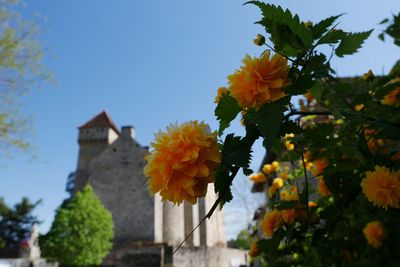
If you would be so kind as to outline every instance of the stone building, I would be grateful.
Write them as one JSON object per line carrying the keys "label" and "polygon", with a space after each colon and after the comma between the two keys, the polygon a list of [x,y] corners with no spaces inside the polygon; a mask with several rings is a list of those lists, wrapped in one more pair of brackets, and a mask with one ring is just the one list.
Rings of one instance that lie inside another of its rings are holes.
{"label": "stone building", "polygon": [[[132,265],[133,257],[137,258],[141,251],[148,256],[152,254],[159,254],[158,245],[163,244],[162,255],[164,248],[169,247],[171,251],[179,245],[205,215],[217,198],[211,184],[206,198],[201,198],[196,205],[185,204],[178,206],[174,206],[169,201],[162,202],[158,194],[150,195],[147,188],[147,179],[142,172],[145,162],[144,158],[148,151],[148,147],[142,146],[136,141],[134,128],[130,126],[124,126],[119,130],[108,114],[104,111],[79,127],[79,152],[77,169],[75,175],[75,193],[89,183],[104,205],[112,213],[115,230],[114,247],[106,261],[108,265],[139,266],[139,263]],[[223,251],[221,255],[228,253],[237,254],[236,258],[243,258],[243,254],[226,248],[226,244],[222,211],[216,210],[212,218],[201,225],[185,243],[186,249],[190,248],[190,253],[197,253],[195,247],[201,248],[202,254],[206,255],[207,248],[219,248],[228,252]],[[127,261],[131,264],[118,264],[116,258],[126,257],[130,253],[131,257]],[[197,262],[192,265],[184,262],[182,264],[174,261],[174,266],[203,266]],[[203,265],[213,267],[219,267],[222,261],[218,263]],[[176,254],[175,259],[182,261],[182,257]],[[169,256],[161,255],[161,259]],[[141,266],[151,266],[147,264]]]}

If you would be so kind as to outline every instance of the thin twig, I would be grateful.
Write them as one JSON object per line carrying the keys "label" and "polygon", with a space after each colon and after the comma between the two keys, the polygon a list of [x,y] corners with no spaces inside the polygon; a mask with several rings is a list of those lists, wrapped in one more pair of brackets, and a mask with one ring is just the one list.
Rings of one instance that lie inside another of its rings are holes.
{"label": "thin twig", "polygon": [[212,215],[219,205],[227,193],[230,186],[239,169],[240,168],[236,167],[232,170],[232,172],[229,178],[229,182],[228,186],[224,188],[224,189],[218,197],[209,211],[200,221],[197,225],[185,238],[178,246],[175,250],[174,249],[173,255],[180,249],[185,242],[193,233],[206,219],[210,219]]}

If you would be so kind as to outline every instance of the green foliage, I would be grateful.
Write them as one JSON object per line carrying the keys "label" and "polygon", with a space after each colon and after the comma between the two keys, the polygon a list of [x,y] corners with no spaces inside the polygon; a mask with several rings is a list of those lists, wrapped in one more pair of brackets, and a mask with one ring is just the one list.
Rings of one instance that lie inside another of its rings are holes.
{"label": "green foliage", "polygon": [[89,185],[57,209],[54,221],[50,230],[45,236],[41,237],[40,242],[43,254],[47,259],[56,261],[63,265],[74,266],[82,266],[99,265],[112,247],[112,240],[114,235],[112,219],[110,212],[103,206],[100,200],[95,194]]}
{"label": "green foliage", "polygon": [[235,241],[235,247],[241,249],[245,250],[249,250],[252,242],[252,238],[250,234],[249,230],[245,229],[243,230],[241,230],[238,235],[236,240]]}
{"label": "green foliage", "polygon": [[[329,63],[334,56],[343,57],[356,53],[373,31],[351,33],[338,28],[337,20],[341,15],[329,17],[315,24],[302,22],[298,16],[278,6],[255,1],[249,1],[261,9],[262,17],[258,22],[269,36],[271,44],[266,43],[266,49],[282,56],[290,63],[289,78],[290,84],[282,89],[287,96],[271,102],[265,102],[260,106],[243,108],[243,121],[247,131],[244,137],[229,133],[221,145],[222,160],[215,177],[215,191],[220,194],[222,204],[232,199],[231,184],[240,168],[248,176],[253,142],[261,136],[267,154],[274,160],[285,162],[290,168],[278,170],[266,169],[267,187],[271,196],[265,208],[269,222],[261,225],[272,228],[259,233],[258,247],[261,253],[260,267],[264,261],[269,266],[398,266],[400,262],[399,248],[400,232],[396,230],[400,219],[398,194],[386,189],[383,181],[378,190],[391,194],[388,198],[397,202],[386,209],[373,205],[382,200],[372,200],[361,186],[368,172],[375,171],[379,165],[392,170],[397,189],[400,185],[400,164],[400,102],[399,97],[400,79],[399,62],[387,76],[375,77],[370,71],[361,78],[337,78]],[[241,110],[227,88],[229,92],[217,107],[216,115],[220,122],[220,135]],[[380,221],[384,227],[385,235],[380,246],[374,248],[362,231],[371,221]],[[381,23],[388,26],[381,38],[386,34],[394,38],[396,44],[400,45],[399,15],[390,20],[385,20]],[[255,81],[255,91],[265,89],[258,85],[263,82],[262,77]],[[299,101],[299,105],[293,104],[294,95]],[[282,180],[272,180],[283,173]]]}
{"label": "green foliage", "polygon": [[43,54],[43,50],[39,40],[39,29],[37,20],[24,18],[21,14],[22,5],[18,1],[12,0],[0,0],[0,106],[0,147],[2,154],[12,148],[26,149],[28,145],[25,134],[29,132],[29,118],[24,117],[19,114],[19,100],[21,96],[37,85],[48,79],[49,75],[42,63]]}
{"label": "green foliage", "polygon": [[372,31],[371,29],[370,31],[355,33],[350,33],[346,34],[346,36],[342,38],[340,43],[338,47],[335,51],[336,55],[340,57],[342,57],[345,55],[350,55],[356,52],[361,47],[363,43],[370,35]]}
{"label": "green foliage", "polygon": [[237,115],[241,110],[241,109],[238,105],[236,100],[231,96],[228,94],[224,94],[222,97],[215,110],[215,115],[220,122],[219,133],[219,135],[222,135],[225,129],[230,126],[231,121],[235,119]]}
{"label": "green foliage", "polygon": [[312,45],[312,35],[303,22],[302,23],[297,15],[293,16],[288,9],[284,10],[279,6],[272,5],[257,1],[250,1],[246,3],[254,4],[261,9],[263,17],[258,23],[265,27],[266,32],[270,34],[270,38],[273,43],[276,50],[290,56],[295,56],[307,50]]}
{"label": "green foliage", "polygon": [[33,203],[28,200],[25,196],[20,202],[15,204],[12,208],[7,205],[1,197],[0,200],[0,247],[13,248],[19,248],[21,243],[28,235],[31,231],[33,224],[40,223],[37,217],[32,214],[33,210],[42,202],[40,200]]}
{"label": "green foliage", "polygon": [[388,25],[384,31],[379,35],[379,37],[383,42],[385,38],[385,35],[388,35],[394,39],[394,43],[398,46],[400,46],[400,30],[399,32],[400,24],[400,13],[398,14],[393,16],[392,20],[386,19],[382,20],[380,24],[384,25]]}
{"label": "green foliage", "polygon": [[257,127],[261,134],[265,138],[264,144],[267,149],[271,148],[273,143],[276,139],[279,131],[280,126],[284,113],[287,109],[287,105],[289,104],[290,98],[287,97],[265,105],[258,110],[254,110],[250,111],[246,114],[246,118],[250,124],[253,124]]}

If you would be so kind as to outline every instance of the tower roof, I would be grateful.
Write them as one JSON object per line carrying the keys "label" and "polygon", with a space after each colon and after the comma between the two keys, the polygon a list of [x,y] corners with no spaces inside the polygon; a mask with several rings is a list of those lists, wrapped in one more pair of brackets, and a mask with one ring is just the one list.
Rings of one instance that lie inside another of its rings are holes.
{"label": "tower roof", "polygon": [[118,135],[119,133],[119,131],[115,124],[111,118],[106,111],[103,111],[97,115],[93,118],[78,128],[79,129],[101,128],[112,128]]}

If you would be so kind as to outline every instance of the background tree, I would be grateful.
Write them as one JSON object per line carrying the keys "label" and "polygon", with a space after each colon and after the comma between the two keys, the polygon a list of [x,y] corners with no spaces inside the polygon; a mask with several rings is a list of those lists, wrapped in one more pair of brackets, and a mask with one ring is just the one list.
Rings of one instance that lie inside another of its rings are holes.
{"label": "background tree", "polygon": [[18,0],[0,0],[0,101],[0,150],[4,155],[4,152],[12,148],[26,149],[29,145],[24,136],[29,128],[29,120],[20,114],[19,109],[19,100],[21,96],[45,80],[49,77],[48,73],[42,64],[43,54],[43,49],[39,40],[39,27],[36,19],[32,18],[23,18],[18,10],[23,6]]}
{"label": "background tree", "polygon": [[112,240],[114,235],[112,218],[110,213],[102,204],[100,200],[95,194],[88,184],[84,189],[62,205],[57,211],[54,221],[50,230],[40,241],[43,254],[47,259],[57,261],[62,265],[75,266],[99,265],[112,247]]}
{"label": "background tree", "polygon": [[25,197],[18,204],[17,202],[13,208],[11,208],[7,205],[1,197],[0,200],[0,247],[11,248],[18,248],[24,238],[26,238],[30,232],[33,224],[40,223],[37,217],[32,214],[33,210],[41,203],[41,200],[37,201],[33,203],[29,201],[29,199]]}

